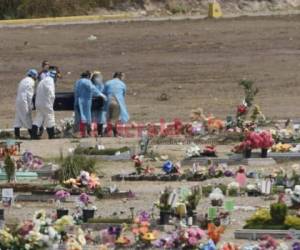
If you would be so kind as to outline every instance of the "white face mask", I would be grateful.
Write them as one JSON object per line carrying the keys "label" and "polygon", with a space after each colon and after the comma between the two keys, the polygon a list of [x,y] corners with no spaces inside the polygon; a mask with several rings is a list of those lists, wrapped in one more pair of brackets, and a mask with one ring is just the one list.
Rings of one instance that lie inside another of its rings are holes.
{"label": "white face mask", "polygon": [[98,83],[102,83],[103,81],[103,77],[99,76],[95,78],[95,82]]}

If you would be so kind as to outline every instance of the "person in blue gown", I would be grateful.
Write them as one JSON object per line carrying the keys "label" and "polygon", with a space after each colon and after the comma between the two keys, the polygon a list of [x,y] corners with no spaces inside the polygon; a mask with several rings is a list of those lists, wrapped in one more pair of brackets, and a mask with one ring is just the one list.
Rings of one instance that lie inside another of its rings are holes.
{"label": "person in blue gown", "polygon": [[104,106],[104,109],[106,113],[107,122],[111,123],[114,136],[116,137],[118,136],[117,127],[118,122],[125,123],[129,121],[130,117],[128,113],[126,104],[125,99],[126,95],[127,87],[124,81],[125,77],[125,74],[121,72],[117,72],[113,74],[113,79],[108,81],[105,83],[104,92],[107,98],[107,100]]}

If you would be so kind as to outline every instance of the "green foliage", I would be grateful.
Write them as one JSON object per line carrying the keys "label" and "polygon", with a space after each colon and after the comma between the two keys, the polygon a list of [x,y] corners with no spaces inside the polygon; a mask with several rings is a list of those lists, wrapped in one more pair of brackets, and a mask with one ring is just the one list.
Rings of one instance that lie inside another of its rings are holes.
{"label": "green foliage", "polygon": [[201,195],[202,196],[200,187],[196,186],[191,188],[191,193],[187,198],[187,210],[193,211],[194,209],[195,211],[201,199]]}
{"label": "green foliage", "polygon": [[96,148],[89,148],[77,147],[74,152],[74,154],[81,155],[109,155],[111,156],[116,154],[116,152],[118,152],[122,153],[130,151],[130,148],[128,147],[123,147],[114,149],[110,148],[105,149],[101,150],[99,150]]}
{"label": "green foliage", "polygon": [[79,176],[81,169],[90,173],[94,173],[95,171],[95,167],[96,161],[93,159],[88,158],[83,156],[76,155],[67,157],[62,160],[61,164],[61,168],[59,169],[58,176],[58,177],[61,183],[62,182],[71,178],[75,178]]}
{"label": "green foliage", "polygon": [[167,202],[169,202],[169,198],[172,191],[171,187],[166,187],[163,192],[162,192],[160,197],[159,199],[159,203],[155,205],[162,211],[167,212],[169,212],[171,209],[171,205]]}
{"label": "green foliage", "polygon": [[288,209],[286,205],[287,204],[281,203],[273,203],[275,204],[271,204],[270,209],[270,213],[272,220],[274,224],[282,224],[285,220],[286,214],[287,216]]}
{"label": "green foliage", "polygon": [[15,175],[16,170],[14,161],[12,159],[10,156],[6,156],[4,162],[4,168],[6,173],[6,177],[8,182],[12,182],[11,181]]}
{"label": "green foliage", "polygon": [[257,94],[259,92],[258,88],[254,88],[254,82],[249,80],[241,80],[238,84],[244,88],[245,100],[246,103],[249,109],[252,105],[254,100],[254,98]]}

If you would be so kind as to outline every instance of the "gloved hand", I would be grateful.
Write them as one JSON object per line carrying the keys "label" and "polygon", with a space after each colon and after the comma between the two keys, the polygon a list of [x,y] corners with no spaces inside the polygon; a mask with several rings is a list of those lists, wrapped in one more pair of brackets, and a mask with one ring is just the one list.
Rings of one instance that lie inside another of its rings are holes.
{"label": "gloved hand", "polygon": [[106,95],[102,94],[101,93],[100,98],[101,96],[106,103],[107,99]]}

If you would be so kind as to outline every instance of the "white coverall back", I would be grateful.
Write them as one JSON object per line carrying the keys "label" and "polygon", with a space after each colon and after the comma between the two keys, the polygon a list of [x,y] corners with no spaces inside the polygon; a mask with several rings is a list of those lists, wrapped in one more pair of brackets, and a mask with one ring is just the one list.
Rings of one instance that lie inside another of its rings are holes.
{"label": "white coverall back", "polygon": [[36,109],[36,116],[34,121],[34,125],[41,127],[42,125],[48,127],[46,128],[51,128],[55,126],[55,116],[53,107],[55,98],[55,83],[53,78],[49,76],[48,76],[42,80],[38,85],[36,93],[36,99],[35,103]]}
{"label": "white coverall back", "polygon": [[34,93],[34,89],[35,81],[30,77],[25,77],[19,84],[17,93],[16,104],[16,112],[14,126],[16,128],[20,128],[25,127],[23,128],[31,129],[32,125],[32,100]]}

